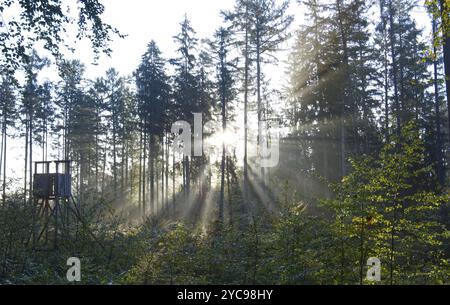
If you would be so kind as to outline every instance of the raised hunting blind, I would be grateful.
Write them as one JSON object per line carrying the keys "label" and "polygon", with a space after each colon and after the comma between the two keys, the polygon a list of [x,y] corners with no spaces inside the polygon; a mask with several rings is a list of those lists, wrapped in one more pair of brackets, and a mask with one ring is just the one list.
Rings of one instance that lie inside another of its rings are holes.
{"label": "raised hunting blind", "polygon": [[[40,162],[35,162],[35,166],[33,186],[33,195],[35,199],[51,200],[59,198],[71,198],[71,176],[70,167],[71,161],[42,161]],[[52,162],[54,165],[54,170],[52,173],[51,168]]]}
{"label": "raised hunting blind", "polygon": [[[55,247],[57,247],[57,237],[61,227],[66,226],[72,217],[77,221],[80,219],[75,202],[73,199],[71,189],[72,180],[71,173],[71,161],[65,160],[63,161],[43,161],[35,162],[33,181],[33,200],[35,204],[36,226],[37,230],[33,240],[38,243],[43,237],[46,244],[49,238],[50,232],[54,232],[52,234]],[[69,213],[73,215],[71,218]]]}

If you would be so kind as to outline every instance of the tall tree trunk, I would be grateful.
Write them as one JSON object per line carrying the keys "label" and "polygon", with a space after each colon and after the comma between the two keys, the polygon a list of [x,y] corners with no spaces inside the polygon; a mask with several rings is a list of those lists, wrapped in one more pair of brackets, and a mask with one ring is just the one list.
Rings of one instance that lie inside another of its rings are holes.
{"label": "tall tree trunk", "polygon": [[186,168],[186,195],[187,199],[186,203],[189,201],[190,197],[190,188],[191,190],[190,184],[191,180],[190,175],[190,159],[187,155],[185,158]]}
{"label": "tall tree trunk", "polygon": [[155,150],[155,136],[152,134],[150,134],[149,147],[150,151],[149,155],[150,169],[149,167],[150,173],[150,203],[151,213],[155,213],[156,212],[155,207],[156,207],[155,200],[155,160],[156,155]]}
{"label": "tall tree trunk", "polygon": [[[262,151],[262,123],[261,125],[262,119],[263,109],[261,93],[261,76],[262,78],[261,71],[261,44],[260,37],[259,22],[257,22],[256,37],[256,61],[257,69],[256,73],[257,81],[257,117],[258,127],[257,144],[258,150],[260,154],[259,157],[262,157],[261,153]],[[261,167],[261,176],[260,178],[261,182],[264,182],[264,167]]]}
{"label": "tall tree trunk", "polygon": [[[318,84],[321,80],[321,74],[320,76],[321,68],[321,64],[319,56],[318,50],[320,50],[319,37],[319,31],[318,6],[316,0],[312,8],[312,13],[314,25],[314,50],[316,50],[315,55],[314,61],[316,69],[316,73],[315,77]],[[322,151],[322,158],[323,162],[322,173],[323,177],[330,178],[329,171],[329,149],[326,142],[322,140],[320,147]],[[325,115],[325,107],[323,101],[323,97],[316,93],[316,97],[319,101],[321,124],[326,127],[327,121]],[[323,138],[328,138],[328,128],[325,127],[323,132]]]}
{"label": "tall tree trunk", "polygon": [[401,128],[400,107],[398,87],[398,78],[397,74],[398,72],[396,55],[395,42],[395,29],[394,18],[395,12],[393,7],[392,0],[389,0],[389,17],[390,29],[389,33],[390,39],[390,44],[392,60],[393,86],[394,84],[394,99],[396,110],[397,136],[399,137],[401,133]]}
{"label": "tall tree trunk", "polygon": [[[434,81],[435,101],[436,123],[437,142],[436,145],[437,171],[440,184],[443,186],[446,178],[445,167],[443,163],[443,145],[441,135],[440,107],[439,92],[437,70],[437,59],[436,57],[433,63],[434,71]],[[450,53],[450,36],[446,35],[444,43],[444,58],[445,76],[449,123],[450,124]],[[441,216],[442,222],[447,228],[449,227],[448,210],[446,203],[443,203],[441,207]],[[437,33],[437,22],[433,17],[433,36],[436,37]],[[444,8],[444,2],[441,0],[441,11],[443,15],[446,10],[448,13],[448,7]],[[437,49],[434,44],[434,54],[437,55]],[[450,134],[450,125],[449,126],[449,136]]]}
{"label": "tall tree trunk", "polygon": [[160,202],[159,181],[160,183],[159,176],[158,164],[158,160],[156,157],[156,160],[154,162],[154,173],[155,185],[154,189],[155,193],[153,197],[154,197],[154,204],[153,202],[154,210],[154,215],[158,215],[157,214],[160,210],[159,208]]}
{"label": "tall tree trunk", "polygon": [[165,157],[166,161],[165,176],[165,180],[166,184],[165,189],[166,206],[168,207],[169,203],[169,141],[167,133],[166,136],[166,155]]}
{"label": "tall tree trunk", "polygon": [[405,107],[405,92],[404,85],[405,87],[404,70],[404,66],[403,45],[403,36],[400,30],[399,33],[399,51],[400,49],[399,56],[399,72],[400,92],[399,96],[400,100],[400,114],[401,121],[405,121],[409,120],[405,117],[404,111]]}
{"label": "tall tree trunk", "polygon": [[[5,169],[3,167],[4,162],[3,161],[5,153],[4,148],[6,144],[5,141],[4,133],[5,123],[4,125],[5,120],[3,118],[2,126],[1,141],[1,145],[0,150],[1,148],[0,157],[0,177],[2,177],[2,182],[4,185],[4,174],[3,174]],[[4,205],[4,200],[2,200],[2,201]]]}
{"label": "tall tree trunk", "polygon": [[184,198],[184,202],[187,202],[187,195],[186,184],[187,186],[186,179],[186,162],[185,157],[183,154],[182,163],[182,181],[183,179],[182,188]]}
{"label": "tall tree trunk", "polygon": [[348,97],[350,89],[349,86],[349,57],[348,52],[347,39],[344,27],[343,20],[341,4],[341,0],[337,0],[336,5],[338,13],[338,19],[341,37],[342,46],[343,50],[344,78],[344,84],[340,114],[340,137],[341,173],[341,177],[344,177],[346,174],[346,134],[345,125],[346,107],[348,103]]}
{"label": "tall tree trunk", "polygon": [[[129,165],[131,166],[128,166],[128,157],[127,160],[127,169],[129,168],[129,170],[127,170],[128,175],[128,179],[127,180],[128,182],[127,187],[129,187],[130,191],[130,196],[133,196],[134,192],[134,181],[135,183],[134,177],[135,173],[134,170],[135,168],[134,149],[132,148],[128,148],[127,150],[127,154],[130,154],[129,159]],[[134,141],[132,141],[131,145],[134,147]]]}
{"label": "tall tree trunk", "polygon": [[28,148],[29,142],[28,144],[29,136],[29,124],[28,119],[27,117],[25,124],[26,124],[25,141],[25,151],[24,162],[25,160],[24,169],[24,201],[26,204],[27,200],[27,180],[28,172],[27,174],[28,162]]}
{"label": "tall tree trunk", "polygon": [[68,136],[68,119],[69,115],[68,110],[68,105],[66,104],[64,108],[64,127],[63,131],[64,151],[64,160],[69,160],[70,150],[70,144]]}
{"label": "tall tree trunk", "polygon": [[7,118],[5,110],[4,112],[4,117],[3,121],[4,121],[2,133],[3,137],[3,174],[2,197],[2,201],[4,205],[6,201],[6,169],[7,149]]}
{"label": "tall tree trunk", "polygon": [[221,171],[220,190],[219,211],[219,220],[222,225],[224,218],[224,202],[225,174],[225,144],[223,144],[222,147],[222,152],[221,167]]}
{"label": "tall tree trunk", "polygon": [[122,131],[121,142],[121,165],[120,192],[120,197],[123,198],[125,190],[124,189],[125,178],[126,162],[127,161],[126,158],[127,158],[125,150],[126,146],[126,142],[124,133]]}
{"label": "tall tree trunk", "polygon": [[[113,185],[114,191],[113,189],[114,199],[115,201],[117,198],[117,184],[118,186],[117,177],[117,134],[116,117],[115,110],[113,110],[113,119],[112,117],[113,123],[113,140],[112,138],[113,144]],[[115,108],[115,105],[112,107]]]}
{"label": "tall tree trunk", "polygon": [[122,188],[122,192],[125,192],[125,198],[128,199],[128,191],[129,173],[129,142],[128,138],[125,142],[125,144],[126,146],[124,154],[125,153],[124,159],[125,159],[123,167],[124,169],[124,182]]}
{"label": "tall tree trunk", "polygon": [[[444,40],[443,49],[445,74],[446,92],[447,101],[448,115],[449,120],[448,121],[449,126],[448,127],[448,132],[450,136],[450,33],[443,33]],[[447,1],[445,0],[439,0],[440,4],[440,8],[442,16],[443,16],[449,12],[450,12],[450,7]]]}
{"label": "tall tree trunk", "polygon": [[172,202],[173,210],[175,210],[176,201],[175,184],[176,170],[175,153],[176,152],[172,151]]}
{"label": "tall tree trunk", "polygon": [[[438,68],[437,49],[434,45],[434,53],[436,57],[433,62],[433,75],[435,107],[435,111],[436,119],[435,117],[436,137],[436,155],[437,165],[436,165],[438,180],[439,178],[439,183],[443,186],[445,182],[445,176],[442,157],[442,147],[441,130],[440,107],[439,91],[438,78]],[[436,21],[433,19],[432,23],[433,37],[436,38],[437,26]]]}
{"label": "tall tree trunk", "polygon": [[228,209],[229,223],[231,227],[233,224],[233,214],[232,197],[231,190],[230,171],[230,159],[228,156],[226,159],[226,171],[227,189]]}
{"label": "tall tree trunk", "polygon": [[166,168],[165,159],[166,148],[165,145],[165,140],[164,136],[161,136],[160,140],[161,146],[161,205],[163,210],[165,206],[165,166]]}
{"label": "tall tree trunk", "polygon": [[142,203],[143,215],[145,218],[147,214],[146,201],[146,186],[147,188],[146,181],[146,173],[147,147],[147,136],[144,132],[143,139],[143,154],[142,171],[142,175],[141,180],[142,178]]}
{"label": "tall tree trunk", "polygon": [[96,192],[100,191],[99,190],[99,173],[100,153],[100,143],[99,139],[100,127],[100,112],[99,107],[100,106],[96,105],[96,123],[95,144],[95,178]]}
{"label": "tall tree trunk", "polygon": [[138,188],[138,193],[139,191],[138,198],[138,204],[139,212],[143,217],[142,210],[143,210],[142,205],[142,169],[143,149],[143,135],[142,128],[140,132],[139,152],[139,169]]}
{"label": "tall tree trunk", "polygon": [[380,5],[381,9],[381,15],[383,19],[383,57],[383,64],[384,72],[383,70],[384,78],[384,93],[385,115],[385,138],[387,144],[390,138],[389,123],[389,84],[388,55],[388,51],[387,28],[387,21],[384,15],[384,3]]}
{"label": "tall tree trunk", "polygon": [[3,161],[4,150],[3,148],[5,143],[4,142],[3,129],[4,131],[4,122],[2,122],[2,133],[0,150],[0,177],[2,177]]}
{"label": "tall tree trunk", "polygon": [[[220,68],[221,72],[220,79],[221,79],[220,86],[221,110],[222,124],[222,134],[226,134],[225,133],[227,127],[226,116],[226,96],[225,73],[225,61],[224,54],[221,54],[220,63]],[[222,225],[224,218],[224,203],[225,181],[225,176],[226,148],[224,140],[222,143],[222,148],[221,171],[220,190],[219,213],[219,220]]]}
{"label": "tall tree trunk", "polygon": [[248,9],[248,5],[246,2],[245,25],[245,49],[244,80],[244,158],[243,179],[244,203],[247,207],[249,202],[248,191],[248,104],[249,82],[249,46]]}
{"label": "tall tree trunk", "polygon": [[106,170],[107,152],[105,147],[104,150],[103,154],[102,177],[102,185],[101,190],[102,198],[105,198],[105,194],[104,194],[106,190]]}

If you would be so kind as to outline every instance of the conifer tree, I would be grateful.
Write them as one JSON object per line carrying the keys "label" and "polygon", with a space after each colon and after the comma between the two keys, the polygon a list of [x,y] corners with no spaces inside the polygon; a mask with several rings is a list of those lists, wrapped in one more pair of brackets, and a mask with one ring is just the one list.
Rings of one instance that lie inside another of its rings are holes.
{"label": "conifer tree", "polygon": [[[168,78],[165,71],[165,60],[161,57],[161,53],[154,40],[148,44],[146,53],[142,57],[141,63],[135,75],[136,79],[139,115],[143,124],[141,127],[144,133],[144,137],[149,138],[149,145],[148,149],[150,166],[149,170],[150,184],[150,195],[151,213],[155,212],[156,205],[155,188],[155,161],[158,155],[158,150],[157,141],[162,139],[167,125],[167,113],[170,90],[168,83]],[[145,146],[142,149],[147,150]]]}

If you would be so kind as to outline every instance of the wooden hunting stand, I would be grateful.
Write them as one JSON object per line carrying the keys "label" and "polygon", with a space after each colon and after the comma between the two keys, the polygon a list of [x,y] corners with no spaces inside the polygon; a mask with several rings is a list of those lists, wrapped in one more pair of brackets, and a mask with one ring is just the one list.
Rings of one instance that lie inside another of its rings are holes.
{"label": "wooden hunting stand", "polygon": [[[71,161],[65,160],[63,161],[45,161],[35,162],[33,185],[33,198],[35,205],[35,219],[37,227],[37,235],[35,235],[34,241],[37,242],[44,238],[46,244],[49,238],[49,233],[53,231],[55,249],[57,246],[59,227],[66,225],[69,219],[69,211],[74,211],[70,206],[72,200],[76,210],[75,203],[72,196],[71,187],[72,180],[71,177]],[[75,212],[77,218],[79,214]]]}

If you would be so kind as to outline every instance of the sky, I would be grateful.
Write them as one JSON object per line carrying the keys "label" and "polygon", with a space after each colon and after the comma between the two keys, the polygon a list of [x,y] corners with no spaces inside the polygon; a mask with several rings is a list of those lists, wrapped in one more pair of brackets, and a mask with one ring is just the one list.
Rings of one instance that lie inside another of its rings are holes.
{"label": "sky", "polygon": [[[137,67],[148,43],[152,40],[156,41],[165,58],[171,58],[175,56],[176,46],[172,37],[180,32],[180,23],[186,14],[191,23],[193,28],[197,33],[197,39],[210,38],[218,27],[223,24],[220,14],[221,10],[231,10],[234,6],[234,0],[126,0],[102,1],[105,6],[104,21],[114,26],[123,34],[128,36],[123,39],[116,37],[110,46],[113,51],[110,57],[102,56],[97,65],[89,65],[94,57],[88,41],[77,42],[75,54],[67,53],[68,57],[80,59],[87,64],[86,75],[89,79],[103,75],[108,68],[113,67],[118,70],[121,74],[130,75]],[[295,15],[299,8],[294,0],[289,12]],[[49,78],[53,78],[52,71],[48,71]],[[276,78],[282,77],[282,73],[276,73]],[[277,71],[283,72],[279,65]],[[291,29],[295,28],[294,24]]]}
{"label": "sky", "polygon": [[[114,0],[109,2],[104,1],[106,10],[104,16],[106,22],[115,26],[124,34],[129,35],[124,39],[115,39],[111,46],[114,51],[111,58],[104,58],[100,63],[99,70],[106,66],[115,66],[121,73],[130,74],[138,66],[141,56],[145,51],[147,45],[150,40],[155,40],[166,58],[174,57],[176,47],[172,37],[179,33],[181,22],[186,14],[199,38],[211,37],[215,30],[221,24],[220,9],[231,9],[234,4],[234,0],[164,0],[132,0],[122,1]],[[96,69],[92,68],[94,74]]]}

